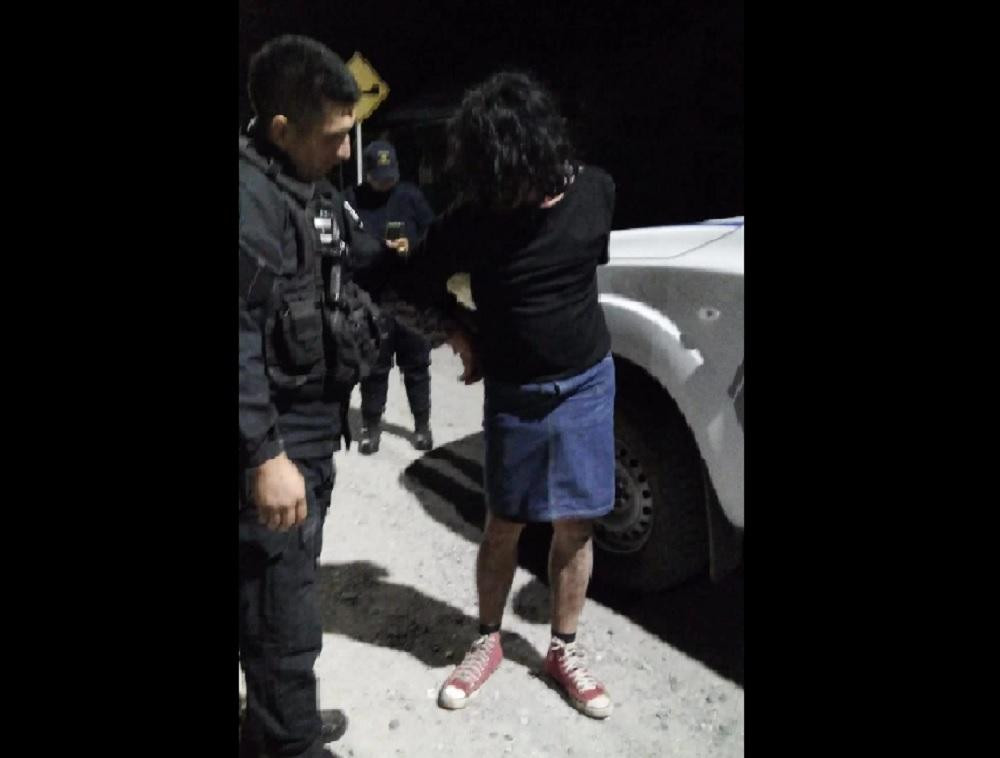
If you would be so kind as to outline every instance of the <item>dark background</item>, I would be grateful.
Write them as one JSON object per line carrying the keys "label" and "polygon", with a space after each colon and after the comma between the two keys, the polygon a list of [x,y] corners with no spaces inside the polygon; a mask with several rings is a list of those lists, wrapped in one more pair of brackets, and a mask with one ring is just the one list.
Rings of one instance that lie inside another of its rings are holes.
{"label": "dark background", "polygon": [[[435,179],[443,156],[443,117],[459,100],[464,89],[503,67],[530,70],[552,89],[571,124],[580,159],[605,167],[617,181],[618,193],[615,228],[674,223],[743,214],[743,3],[739,0],[637,2],[565,3],[460,2],[449,0],[431,3],[370,2],[239,0],[239,118],[242,125],[250,115],[246,89],[246,68],[250,55],[269,38],[288,31],[315,37],[346,59],[358,50],[390,86],[390,95],[363,125],[363,143],[385,135],[398,143],[403,178],[415,181]],[[437,210],[447,197],[431,185],[428,192]],[[344,168],[344,181],[354,181],[354,160]]]}
{"label": "dark background", "polygon": [[[436,14],[406,4],[281,1],[281,11],[240,0],[194,8],[38,6],[41,24],[25,24],[26,6],[13,9],[11,102],[18,105],[8,142],[15,175],[7,266],[10,357],[8,520],[10,674],[17,724],[9,740],[30,741],[23,754],[61,756],[67,736],[99,741],[112,754],[178,753],[219,756],[236,754],[236,542],[232,527],[235,477],[232,284],[235,278],[233,164],[224,159],[237,127],[230,98],[236,78],[241,109],[248,53],[273,34],[327,28],[329,45],[346,57],[359,49],[392,85],[387,111],[436,81],[464,85],[507,62],[536,65],[581,124],[583,157],[612,170],[619,186],[619,225],[743,212],[743,12],[740,3],[622,3],[586,10],[566,3],[559,11],[505,9],[469,17],[454,0],[436,3]],[[910,595],[919,590],[936,618],[953,619],[952,604],[935,614],[942,582],[908,581],[893,550],[904,544],[935,545],[900,530],[897,503],[906,490],[915,459],[907,448],[884,443],[908,427],[910,385],[857,368],[889,365],[906,329],[875,330],[872,315],[899,286],[898,246],[880,245],[887,219],[914,218],[911,197],[901,214],[883,182],[858,180],[885,165],[892,147],[911,168],[886,175],[908,177],[928,140],[912,126],[927,119],[886,120],[886,110],[927,101],[923,73],[904,75],[912,59],[927,58],[926,38],[892,7],[884,11],[756,6],[755,87],[767,166],[754,188],[759,204],[772,207],[755,222],[754,243],[768,255],[754,257],[747,271],[747,352],[753,354],[754,403],[768,423],[754,426],[747,507],[754,520],[753,602],[750,715],[759,745],[809,744],[817,754],[848,755],[860,741],[889,754],[908,736],[886,717],[899,706],[913,721],[912,705],[894,689],[864,688],[869,680],[909,682],[913,656],[886,657],[912,639],[884,614],[909,622]],[[860,231],[881,254],[856,255]],[[884,58],[895,65],[888,77],[875,70]],[[847,715],[829,729],[823,714]]]}
{"label": "dark background", "polygon": [[[19,208],[9,232],[28,231],[27,246],[14,239],[7,257],[13,390],[8,390],[12,472],[7,478],[11,674],[18,722],[10,740],[32,740],[23,754],[61,755],[67,736],[84,735],[122,756],[161,752],[219,756],[236,754],[236,542],[232,527],[235,477],[232,284],[235,278],[233,164],[223,159],[236,131],[231,96],[235,77],[243,120],[246,59],[264,40],[282,31],[314,32],[345,57],[362,51],[392,86],[386,113],[434,85],[464,86],[506,63],[531,65],[553,86],[581,130],[582,157],[609,168],[619,182],[618,226],[743,212],[743,11],[740,3],[621,3],[585,10],[578,4],[519,10],[508,4],[486,17],[450,0],[433,7],[346,2],[240,1],[189,9],[38,6],[41,25],[24,24],[25,7],[11,15],[12,101],[11,160],[29,169],[14,182]],[[907,137],[924,116],[872,131],[888,109],[925,101],[926,76],[903,74],[913,58],[903,43],[926,48],[926,38],[893,8],[877,11],[756,6],[755,89],[767,167],[754,187],[759,204],[772,207],[755,222],[754,243],[769,254],[755,257],[747,272],[747,353],[753,353],[754,403],[768,423],[754,426],[747,507],[755,523],[752,614],[749,712],[759,745],[809,744],[817,754],[849,755],[859,740],[890,754],[907,736],[886,717],[909,702],[883,687],[858,692],[872,677],[907,683],[913,656],[886,657],[912,637],[884,617],[912,618],[903,608],[914,592],[931,593],[919,608],[940,604],[942,582],[907,581],[893,548],[931,543],[900,531],[897,503],[915,459],[908,450],[884,442],[910,422],[886,408],[911,409],[909,385],[858,373],[858,366],[888,366],[901,338],[876,339],[871,316],[898,285],[898,246],[878,246],[889,219],[914,217],[880,183],[857,180],[884,165],[890,147],[924,175],[925,136]],[[658,633],[687,650],[689,612]],[[881,255],[854,255],[860,232],[870,235]],[[848,718],[814,739],[825,714]],[[875,70],[884,57],[896,66],[887,78]]]}

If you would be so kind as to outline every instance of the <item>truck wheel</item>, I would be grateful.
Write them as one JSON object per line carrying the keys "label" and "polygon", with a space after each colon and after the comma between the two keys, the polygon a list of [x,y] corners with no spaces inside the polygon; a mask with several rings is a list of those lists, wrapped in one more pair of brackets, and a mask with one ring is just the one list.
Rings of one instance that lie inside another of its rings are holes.
{"label": "truck wheel", "polygon": [[675,586],[704,572],[709,559],[706,509],[700,456],[686,423],[673,401],[659,385],[630,365],[617,358],[617,389],[615,415],[616,461],[616,500],[614,510],[595,524],[595,583],[629,591],[650,592]]}

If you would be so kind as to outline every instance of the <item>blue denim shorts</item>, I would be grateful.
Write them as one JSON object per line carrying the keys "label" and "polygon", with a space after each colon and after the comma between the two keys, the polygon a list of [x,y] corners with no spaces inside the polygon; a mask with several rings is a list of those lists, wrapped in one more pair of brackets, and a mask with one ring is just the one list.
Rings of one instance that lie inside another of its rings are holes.
{"label": "blue denim shorts", "polygon": [[484,483],[488,509],[497,516],[517,522],[546,522],[568,518],[597,518],[612,511],[615,497],[614,401],[615,393],[615,374],[613,361],[610,355],[589,369],[571,378],[534,384],[516,385],[487,379],[485,383],[484,423],[485,451]]}

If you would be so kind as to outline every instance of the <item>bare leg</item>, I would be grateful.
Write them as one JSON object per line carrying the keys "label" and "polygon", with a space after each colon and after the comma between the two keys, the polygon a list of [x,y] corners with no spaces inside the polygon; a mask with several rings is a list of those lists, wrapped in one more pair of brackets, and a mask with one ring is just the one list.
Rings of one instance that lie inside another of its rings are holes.
{"label": "bare leg", "polygon": [[585,599],[593,564],[592,533],[592,521],[588,519],[567,519],[553,522],[553,535],[550,548],[548,568],[552,602],[552,629],[563,634],[575,634]]}
{"label": "bare leg", "polygon": [[479,600],[480,623],[489,626],[500,624],[517,562],[517,543],[524,525],[506,520],[487,513],[485,532],[477,556],[476,577]]}
{"label": "bare leg", "polygon": [[477,556],[476,578],[479,601],[480,624],[488,628],[481,631],[462,660],[442,686],[438,701],[441,707],[452,710],[464,708],[501,663],[503,656],[499,628],[517,561],[517,545],[523,526],[488,514],[484,534]]}
{"label": "bare leg", "polygon": [[553,522],[554,533],[549,556],[549,573],[552,596],[552,628],[553,634],[544,669],[556,682],[577,709],[593,718],[607,718],[612,711],[613,705],[603,686],[586,668],[582,649],[566,635],[575,635],[585,599],[593,564],[592,521],[575,519]]}

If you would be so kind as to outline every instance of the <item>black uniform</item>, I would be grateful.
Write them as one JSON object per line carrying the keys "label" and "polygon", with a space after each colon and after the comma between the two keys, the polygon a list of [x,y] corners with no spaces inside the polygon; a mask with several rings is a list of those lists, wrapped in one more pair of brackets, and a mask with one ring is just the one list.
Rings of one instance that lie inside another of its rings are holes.
{"label": "black uniform", "polygon": [[[378,359],[369,377],[361,382],[362,413],[368,425],[380,419],[384,412],[388,387],[388,377],[394,357],[403,375],[409,405],[418,427],[427,427],[430,411],[430,344],[424,335],[393,317],[393,305],[397,299],[394,290],[388,285],[389,271],[396,254],[383,246],[383,252],[366,270],[357,272],[357,281],[380,305],[385,316],[387,333]],[[367,184],[346,189],[347,200],[356,208],[367,231],[374,236],[383,237],[388,221],[403,223],[402,236],[409,238],[412,247],[424,233],[435,215],[418,187],[406,181],[395,184],[389,192],[378,192]]]}
{"label": "black uniform", "polygon": [[[333,231],[362,259],[378,251],[379,243],[360,234],[332,184],[297,182],[281,155],[265,144],[241,136],[239,168],[239,427],[240,449],[239,538],[239,649],[247,684],[247,714],[242,736],[249,755],[262,748],[277,756],[314,756],[322,749],[313,665],[321,649],[322,631],[315,584],[323,527],[335,479],[332,455],[345,431],[344,416],[350,389],[332,379],[333,342],[324,312],[323,289],[331,267],[321,265],[312,217],[320,197],[333,209]],[[282,533],[260,525],[248,492],[249,470],[283,451],[300,467],[306,483],[308,514],[306,522]]]}

